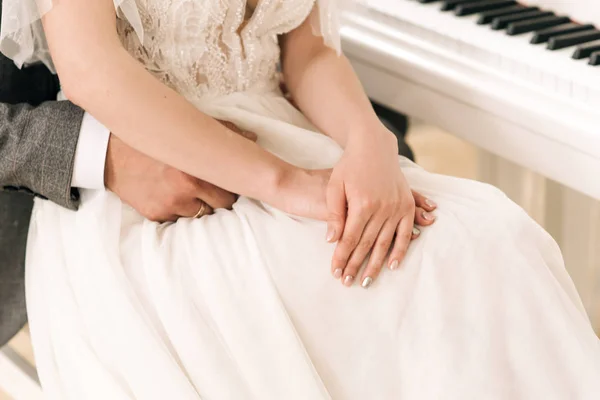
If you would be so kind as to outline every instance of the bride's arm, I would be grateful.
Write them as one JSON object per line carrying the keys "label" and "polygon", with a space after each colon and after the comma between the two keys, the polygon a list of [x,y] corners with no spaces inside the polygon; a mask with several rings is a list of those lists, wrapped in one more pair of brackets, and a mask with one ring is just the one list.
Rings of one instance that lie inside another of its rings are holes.
{"label": "bride's arm", "polygon": [[358,139],[365,134],[390,137],[390,143],[396,141],[386,129],[372,129],[383,127],[348,59],[343,55],[338,56],[336,51],[326,46],[322,38],[314,35],[309,18],[302,25],[281,38],[283,74],[286,86],[296,104],[313,124],[326,134],[330,136],[345,149],[349,139]]}
{"label": "bride's arm", "polygon": [[112,0],[62,0],[45,16],[43,22],[51,53],[65,93],[69,99],[92,114],[126,143],[146,154],[178,169],[230,191],[272,203],[277,191],[278,186],[293,167],[229,130],[213,119],[199,111],[182,97],[157,80],[126,52],[120,42],[116,32],[116,17]]}
{"label": "bride's arm", "polygon": [[[313,35],[311,25],[308,19],[299,27],[282,37],[282,64],[285,81],[294,101],[315,126],[338,142],[345,150],[342,158],[334,169],[329,183],[326,197],[328,208],[328,239],[339,242],[333,257],[332,272],[335,277],[341,277],[344,284],[350,285],[358,279],[362,286],[368,287],[378,275],[391,248],[387,264],[390,269],[395,269],[403,259],[412,236],[415,217],[415,203],[407,183],[398,165],[396,138],[378,119],[363,89],[348,60],[325,45],[322,38]],[[367,268],[359,274],[363,261],[368,258]]]}

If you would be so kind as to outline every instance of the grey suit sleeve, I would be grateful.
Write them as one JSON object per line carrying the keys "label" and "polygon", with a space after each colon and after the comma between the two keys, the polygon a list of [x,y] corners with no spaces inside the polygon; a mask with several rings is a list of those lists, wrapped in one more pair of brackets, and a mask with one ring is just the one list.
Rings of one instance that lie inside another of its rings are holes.
{"label": "grey suit sleeve", "polygon": [[64,207],[71,209],[77,209],[79,198],[78,193],[71,188],[71,182],[75,152],[79,136],[84,111],[67,101],[51,101],[34,107],[26,104],[11,105],[4,103],[0,103],[0,189],[27,192],[50,200]]}

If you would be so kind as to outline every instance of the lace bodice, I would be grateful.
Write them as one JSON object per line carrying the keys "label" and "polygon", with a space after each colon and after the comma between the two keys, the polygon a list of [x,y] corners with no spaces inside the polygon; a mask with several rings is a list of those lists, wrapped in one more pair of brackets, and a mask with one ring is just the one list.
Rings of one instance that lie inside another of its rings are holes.
{"label": "lace bodice", "polygon": [[269,90],[277,86],[277,66],[280,56],[277,35],[291,31],[305,20],[313,8],[315,0],[260,0],[255,10],[247,8],[245,0],[136,0],[143,31],[142,44],[138,33],[123,12],[119,12],[118,30],[125,48],[151,72],[165,83],[189,98],[215,96],[241,91],[258,91]]}
{"label": "lace bodice", "polygon": [[[277,66],[279,59],[278,35],[289,32],[310,17],[314,33],[322,35],[326,44],[340,52],[339,21],[339,11],[347,6],[347,0],[256,0],[258,6],[253,10],[248,10],[246,0],[113,0],[117,13],[117,29],[125,48],[153,74],[165,83],[190,99],[215,96],[241,91],[266,91],[277,86]],[[54,72],[54,68],[40,19],[45,13],[51,10],[56,0],[2,0],[2,24],[0,34],[0,51],[20,66],[42,61]]]}

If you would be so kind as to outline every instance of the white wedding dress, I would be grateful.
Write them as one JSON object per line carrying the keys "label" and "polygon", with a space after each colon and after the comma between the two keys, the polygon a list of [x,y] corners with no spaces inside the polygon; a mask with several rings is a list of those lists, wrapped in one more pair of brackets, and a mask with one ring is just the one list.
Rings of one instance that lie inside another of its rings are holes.
{"label": "white wedding dress", "polygon": [[[438,202],[437,222],[414,241],[400,271],[386,270],[370,289],[346,288],[332,278],[329,267],[334,246],[325,242],[325,223],[293,217],[252,199],[240,198],[232,211],[220,210],[210,217],[164,225],[148,222],[108,191],[85,191],[79,212],[71,212],[46,201],[37,200],[31,224],[26,269],[28,307],[32,337],[41,382],[48,399],[138,399],[391,400],[468,399],[595,400],[600,398],[600,345],[564,266],[559,249],[550,236],[498,190],[485,184],[429,173],[401,157],[399,163],[412,187]],[[290,31],[308,17],[315,0],[262,0],[243,28],[245,0],[140,0],[121,3],[118,26],[125,47],[154,74],[211,116],[232,122],[259,135],[259,145],[295,164],[311,168],[332,167],[340,156],[340,148],[311,125],[278,91],[276,69],[279,53],[276,35]],[[320,1],[320,31],[331,46],[338,46],[335,3]]]}

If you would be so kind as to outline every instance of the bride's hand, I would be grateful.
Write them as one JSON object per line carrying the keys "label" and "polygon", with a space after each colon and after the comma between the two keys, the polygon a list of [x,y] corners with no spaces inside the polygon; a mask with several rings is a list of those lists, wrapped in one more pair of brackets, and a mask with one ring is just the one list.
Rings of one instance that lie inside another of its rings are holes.
{"label": "bride's hand", "polygon": [[415,220],[415,199],[399,167],[397,152],[397,142],[392,133],[381,127],[381,131],[349,140],[343,156],[333,170],[327,190],[327,202],[329,211],[327,240],[331,242],[339,241],[332,260],[332,274],[337,278],[341,278],[343,285],[351,286],[358,276],[361,266],[370,253],[369,261],[359,280],[362,287],[368,287],[377,277],[391,248],[388,265],[391,270],[397,268],[404,257],[412,237]]}
{"label": "bride's hand", "polygon": [[275,201],[270,204],[285,212],[298,216],[319,220],[326,221],[328,216],[326,197],[327,186],[331,176],[332,170],[309,170],[293,167],[284,177],[282,182],[278,185],[279,189]]}

